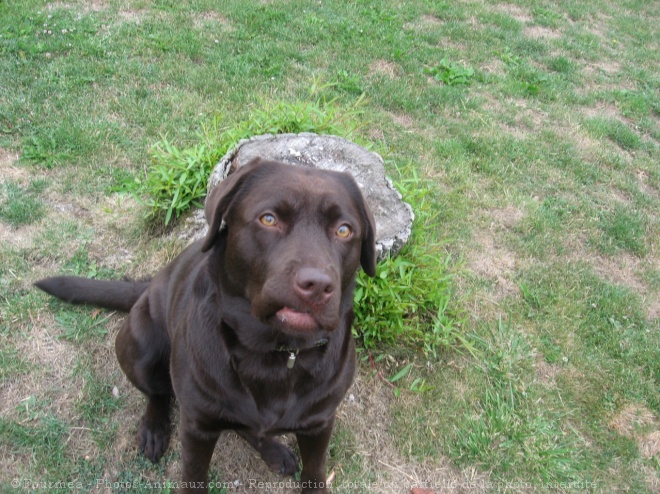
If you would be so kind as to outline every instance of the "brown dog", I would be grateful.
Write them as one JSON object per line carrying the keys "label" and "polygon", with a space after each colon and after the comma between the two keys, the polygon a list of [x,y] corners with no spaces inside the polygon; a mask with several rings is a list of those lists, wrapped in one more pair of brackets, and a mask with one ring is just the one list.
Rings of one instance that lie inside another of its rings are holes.
{"label": "brown dog", "polygon": [[170,432],[170,408],[175,395],[179,405],[183,479],[181,491],[206,488],[208,467],[220,432],[233,429],[253,446],[272,470],[293,475],[299,466],[295,454],[273,437],[278,434],[295,431],[303,465],[300,484],[304,493],[325,492],[325,461],[336,409],[353,379],[356,362],[352,333],[354,276],[360,265],[372,277],[376,271],[374,220],[354,180],[348,174],[289,166],[283,163],[255,160],[231,175],[212,191],[204,209],[210,229],[205,239],[193,243],[149,282],[99,281],[73,277],[52,277],[35,283],[40,289],[71,303],[87,303],[130,312],[116,339],[116,353],[123,372],[149,400],[138,431],[140,450],[156,463],[168,447]]}

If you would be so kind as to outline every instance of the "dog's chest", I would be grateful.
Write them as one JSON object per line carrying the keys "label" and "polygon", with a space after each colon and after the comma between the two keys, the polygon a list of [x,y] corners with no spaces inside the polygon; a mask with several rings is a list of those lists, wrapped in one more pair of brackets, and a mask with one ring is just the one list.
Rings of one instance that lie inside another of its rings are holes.
{"label": "dog's chest", "polygon": [[245,395],[242,417],[237,417],[242,425],[259,434],[267,435],[310,428],[327,420],[337,406],[333,403],[328,407],[327,395],[318,393],[320,389],[328,389],[328,384],[322,378],[320,381],[293,369],[287,369],[288,374],[285,379],[273,380],[246,380],[242,382]]}

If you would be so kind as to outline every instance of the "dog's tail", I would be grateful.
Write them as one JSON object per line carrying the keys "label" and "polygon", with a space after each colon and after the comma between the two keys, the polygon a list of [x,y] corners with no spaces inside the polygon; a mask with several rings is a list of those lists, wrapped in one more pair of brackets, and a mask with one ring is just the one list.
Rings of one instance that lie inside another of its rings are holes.
{"label": "dog's tail", "polygon": [[81,277],[69,276],[57,276],[35,281],[35,286],[52,295],[67,302],[75,304],[88,304],[114,310],[128,312],[148,286],[150,281],[129,281],[95,280]]}

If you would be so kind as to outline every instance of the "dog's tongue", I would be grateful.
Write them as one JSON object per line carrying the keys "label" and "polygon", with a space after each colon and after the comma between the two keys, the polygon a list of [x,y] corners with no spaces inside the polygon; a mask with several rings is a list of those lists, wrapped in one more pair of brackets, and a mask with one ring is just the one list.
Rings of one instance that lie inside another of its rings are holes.
{"label": "dog's tongue", "polygon": [[284,307],[276,313],[277,318],[283,323],[295,330],[304,331],[310,331],[316,329],[318,325],[315,319],[309,314],[300,312],[288,307]]}

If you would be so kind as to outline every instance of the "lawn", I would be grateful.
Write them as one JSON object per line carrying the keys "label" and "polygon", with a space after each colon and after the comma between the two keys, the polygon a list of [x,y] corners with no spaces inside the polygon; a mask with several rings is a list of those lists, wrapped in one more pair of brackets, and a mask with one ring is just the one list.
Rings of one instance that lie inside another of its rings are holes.
{"label": "lawn", "polygon": [[[144,400],[122,375],[114,356],[114,339],[123,315],[56,302],[30,286],[38,278],[60,272],[100,278],[147,277],[185,247],[179,236],[191,209],[170,209],[154,176],[181,161],[200,171],[222,154],[232,139],[267,130],[313,130],[343,134],[383,155],[388,173],[417,213],[412,243],[399,258],[382,263],[378,285],[360,279],[359,377],[340,410],[327,464],[335,476],[333,492],[409,493],[413,487],[433,487],[436,492],[660,492],[660,8],[646,0],[543,1],[323,1],[0,0],[0,472],[0,490],[11,492],[169,492],[179,473],[178,439],[155,467],[139,455],[134,438]],[[255,492],[255,482],[276,482],[271,492],[288,492],[285,478],[272,474],[239,438],[222,437],[211,465],[212,479],[225,484],[214,492]],[[382,309],[369,312],[368,292],[382,301]]]}

